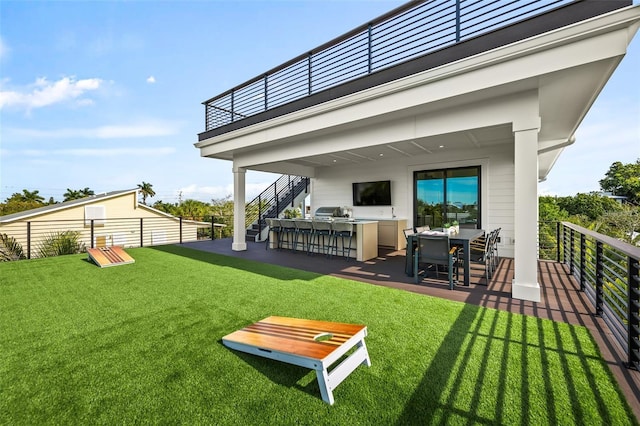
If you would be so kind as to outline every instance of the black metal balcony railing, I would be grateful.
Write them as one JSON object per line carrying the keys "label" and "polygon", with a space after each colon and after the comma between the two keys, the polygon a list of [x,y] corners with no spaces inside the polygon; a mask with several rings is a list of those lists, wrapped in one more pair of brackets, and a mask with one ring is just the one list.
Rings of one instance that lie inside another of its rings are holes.
{"label": "black metal balcony railing", "polygon": [[430,0],[420,0],[407,3],[331,41],[204,102],[205,108],[205,129],[208,131],[322,91],[340,84],[381,70],[540,14],[576,0]]}
{"label": "black metal balcony railing", "polygon": [[568,222],[551,223],[540,223],[540,258],[553,258],[567,265],[570,273],[577,281],[593,305],[595,314],[604,320],[626,353],[628,367],[640,370],[640,248],[631,245]]}

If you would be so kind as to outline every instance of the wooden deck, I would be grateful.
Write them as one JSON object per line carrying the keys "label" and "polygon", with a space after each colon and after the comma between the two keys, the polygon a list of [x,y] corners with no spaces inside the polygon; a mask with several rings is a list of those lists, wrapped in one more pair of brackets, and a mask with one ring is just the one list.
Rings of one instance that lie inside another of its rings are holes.
{"label": "wooden deck", "polygon": [[405,251],[380,251],[378,257],[365,262],[333,258],[328,261],[322,255],[308,256],[304,253],[287,250],[265,250],[264,243],[247,243],[248,250],[239,252],[231,251],[231,239],[186,243],[182,245],[201,250],[345,278],[458,301],[587,327],[598,344],[603,357],[609,365],[637,418],[640,419],[640,372],[627,369],[624,364],[626,356],[604,322],[593,315],[594,311],[585,294],[579,291],[579,286],[568,273],[564,265],[550,261],[542,261],[538,263],[540,282],[542,293],[540,303],[511,299],[511,284],[513,277],[513,259],[502,258],[494,276],[487,286],[484,278],[472,276],[470,287],[457,286],[453,291],[449,290],[447,280],[427,281],[417,285],[413,283],[413,277],[405,276]]}

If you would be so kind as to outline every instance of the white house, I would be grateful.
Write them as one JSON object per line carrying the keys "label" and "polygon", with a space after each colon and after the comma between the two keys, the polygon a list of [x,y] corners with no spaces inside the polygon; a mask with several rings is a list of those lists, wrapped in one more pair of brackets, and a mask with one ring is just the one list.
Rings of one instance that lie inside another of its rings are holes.
{"label": "white house", "polygon": [[[427,220],[426,205],[475,205],[474,218],[467,225],[489,230],[502,227],[500,253],[514,258],[513,298],[540,301],[537,273],[538,182],[546,177],[563,148],[576,142],[574,134],[592,104],[624,56],[640,22],[640,8],[629,1],[545,1],[548,7],[527,12],[527,1],[516,2],[515,9],[486,11],[481,15],[460,9],[460,2],[451,0],[449,9],[436,13],[426,1],[411,2],[271,71],[205,102],[208,126],[195,145],[203,156],[233,161],[235,212],[233,250],[246,250],[244,214],[246,169],[311,177],[311,210],[323,206],[350,206],[355,217],[378,218],[403,217],[413,226]],[[391,204],[386,206],[353,206],[352,182],[391,181]],[[394,26],[406,29],[410,20],[424,22],[426,30],[407,28],[413,38],[400,47],[387,28]],[[376,68],[383,54],[410,51],[420,54]],[[484,31],[472,29],[484,15],[507,20]],[[349,74],[358,48],[364,52],[363,75]],[[348,75],[346,81],[332,86],[325,82],[341,72]],[[285,80],[297,68],[302,80]],[[471,182],[472,190],[459,189],[461,183]],[[330,58],[338,69],[329,70],[326,58]],[[450,42],[440,44],[442,34],[452,37]],[[303,96],[292,95],[302,87]],[[382,40],[387,48],[375,45]]]}

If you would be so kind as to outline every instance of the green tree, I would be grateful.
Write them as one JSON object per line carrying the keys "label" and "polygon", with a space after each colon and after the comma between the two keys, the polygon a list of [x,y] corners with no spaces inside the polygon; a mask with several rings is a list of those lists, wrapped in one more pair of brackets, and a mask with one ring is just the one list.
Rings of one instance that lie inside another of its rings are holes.
{"label": "green tree", "polygon": [[619,203],[612,199],[595,192],[592,192],[587,194],[579,193],[572,197],[560,197],[556,200],[560,209],[564,210],[571,216],[583,215],[593,221],[594,221],[606,213],[615,211],[619,211],[621,207]]}
{"label": "green tree", "polygon": [[78,199],[83,198],[82,192],[78,190],[74,190],[67,188],[66,192],[63,195],[63,200],[64,202]]}
{"label": "green tree", "polygon": [[604,228],[600,231],[606,234],[617,238],[630,244],[638,245],[640,242],[640,235],[636,234],[640,231],[640,207],[626,205],[619,211],[606,213],[601,219]]}
{"label": "green tree", "polygon": [[233,224],[234,214],[234,203],[230,195],[222,199],[212,199],[211,206],[212,220],[216,223],[225,225],[225,227],[216,227],[216,238],[227,238],[232,236],[234,228]]}
{"label": "green tree", "polygon": [[25,189],[20,193],[15,193],[6,199],[4,203],[0,204],[0,216],[7,215],[37,208],[44,206],[44,198],[40,196],[38,190],[32,191]]}
{"label": "green tree", "polygon": [[599,183],[602,190],[610,192],[615,195],[620,196],[626,196],[630,202],[636,205],[640,205],[640,158],[634,163],[624,164],[620,162],[614,162],[610,167],[605,176]]}
{"label": "green tree", "polygon": [[177,207],[176,211],[177,215],[189,220],[206,221],[210,219],[211,215],[211,209],[208,204],[198,200],[188,199],[181,202]]}
{"label": "green tree", "polygon": [[153,185],[149,183],[143,181],[142,184],[137,185],[139,189],[143,199],[142,203],[146,205],[146,201],[147,197],[152,197],[156,195],[156,194],[152,187]]}
{"label": "green tree", "polygon": [[87,187],[85,187],[85,188],[78,191],[81,196],[80,198],[84,198],[90,196],[95,195],[95,192],[89,188]]}
{"label": "green tree", "polygon": [[539,196],[539,221],[541,222],[562,221],[567,220],[569,216],[568,212],[560,207],[558,203],[558,199],[556,197],[548,196]]}
{"label": "green tree", "polygon": [[21,201],[27,201],[27,202],[31,201],[39,203],[43,203],[44,202],[44,198],[43,197],[39,195],[39,191],[38,190],[30,191],[23,189],[23,196],[22,194],[23,200]]}
{"label": "green tree", "polygon": [[69,201],[84,198],[90,196],[95,195],[94,191],[87,187],[78,190],[74,190],[67,188],[67,191],[63,195],[64,198],[63,201]]}
{"label": "green tree", "polygon": [[158,210],[175,216],[177,212],[177,204],[173,203],[168,203],[161,201],[163,200],[158,200],[151,206],[154,208]]}

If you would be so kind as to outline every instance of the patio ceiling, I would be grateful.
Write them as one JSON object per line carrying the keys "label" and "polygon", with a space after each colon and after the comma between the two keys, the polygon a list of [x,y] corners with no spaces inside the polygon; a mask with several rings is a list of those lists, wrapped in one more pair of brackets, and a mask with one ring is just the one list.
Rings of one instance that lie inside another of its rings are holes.
{"label": "patio ceiling", "polygon": [[505,144],[510,144],[514,141],[510,125],[499,125],[490,127],[457,132],[441,135],[360,148],[298,158],[290,160],[286,163],[315,167],[328,167],[343,166],[353,164],[372,164],[376,162],[402,158],[410,158],[421,155],[481,148]]}

